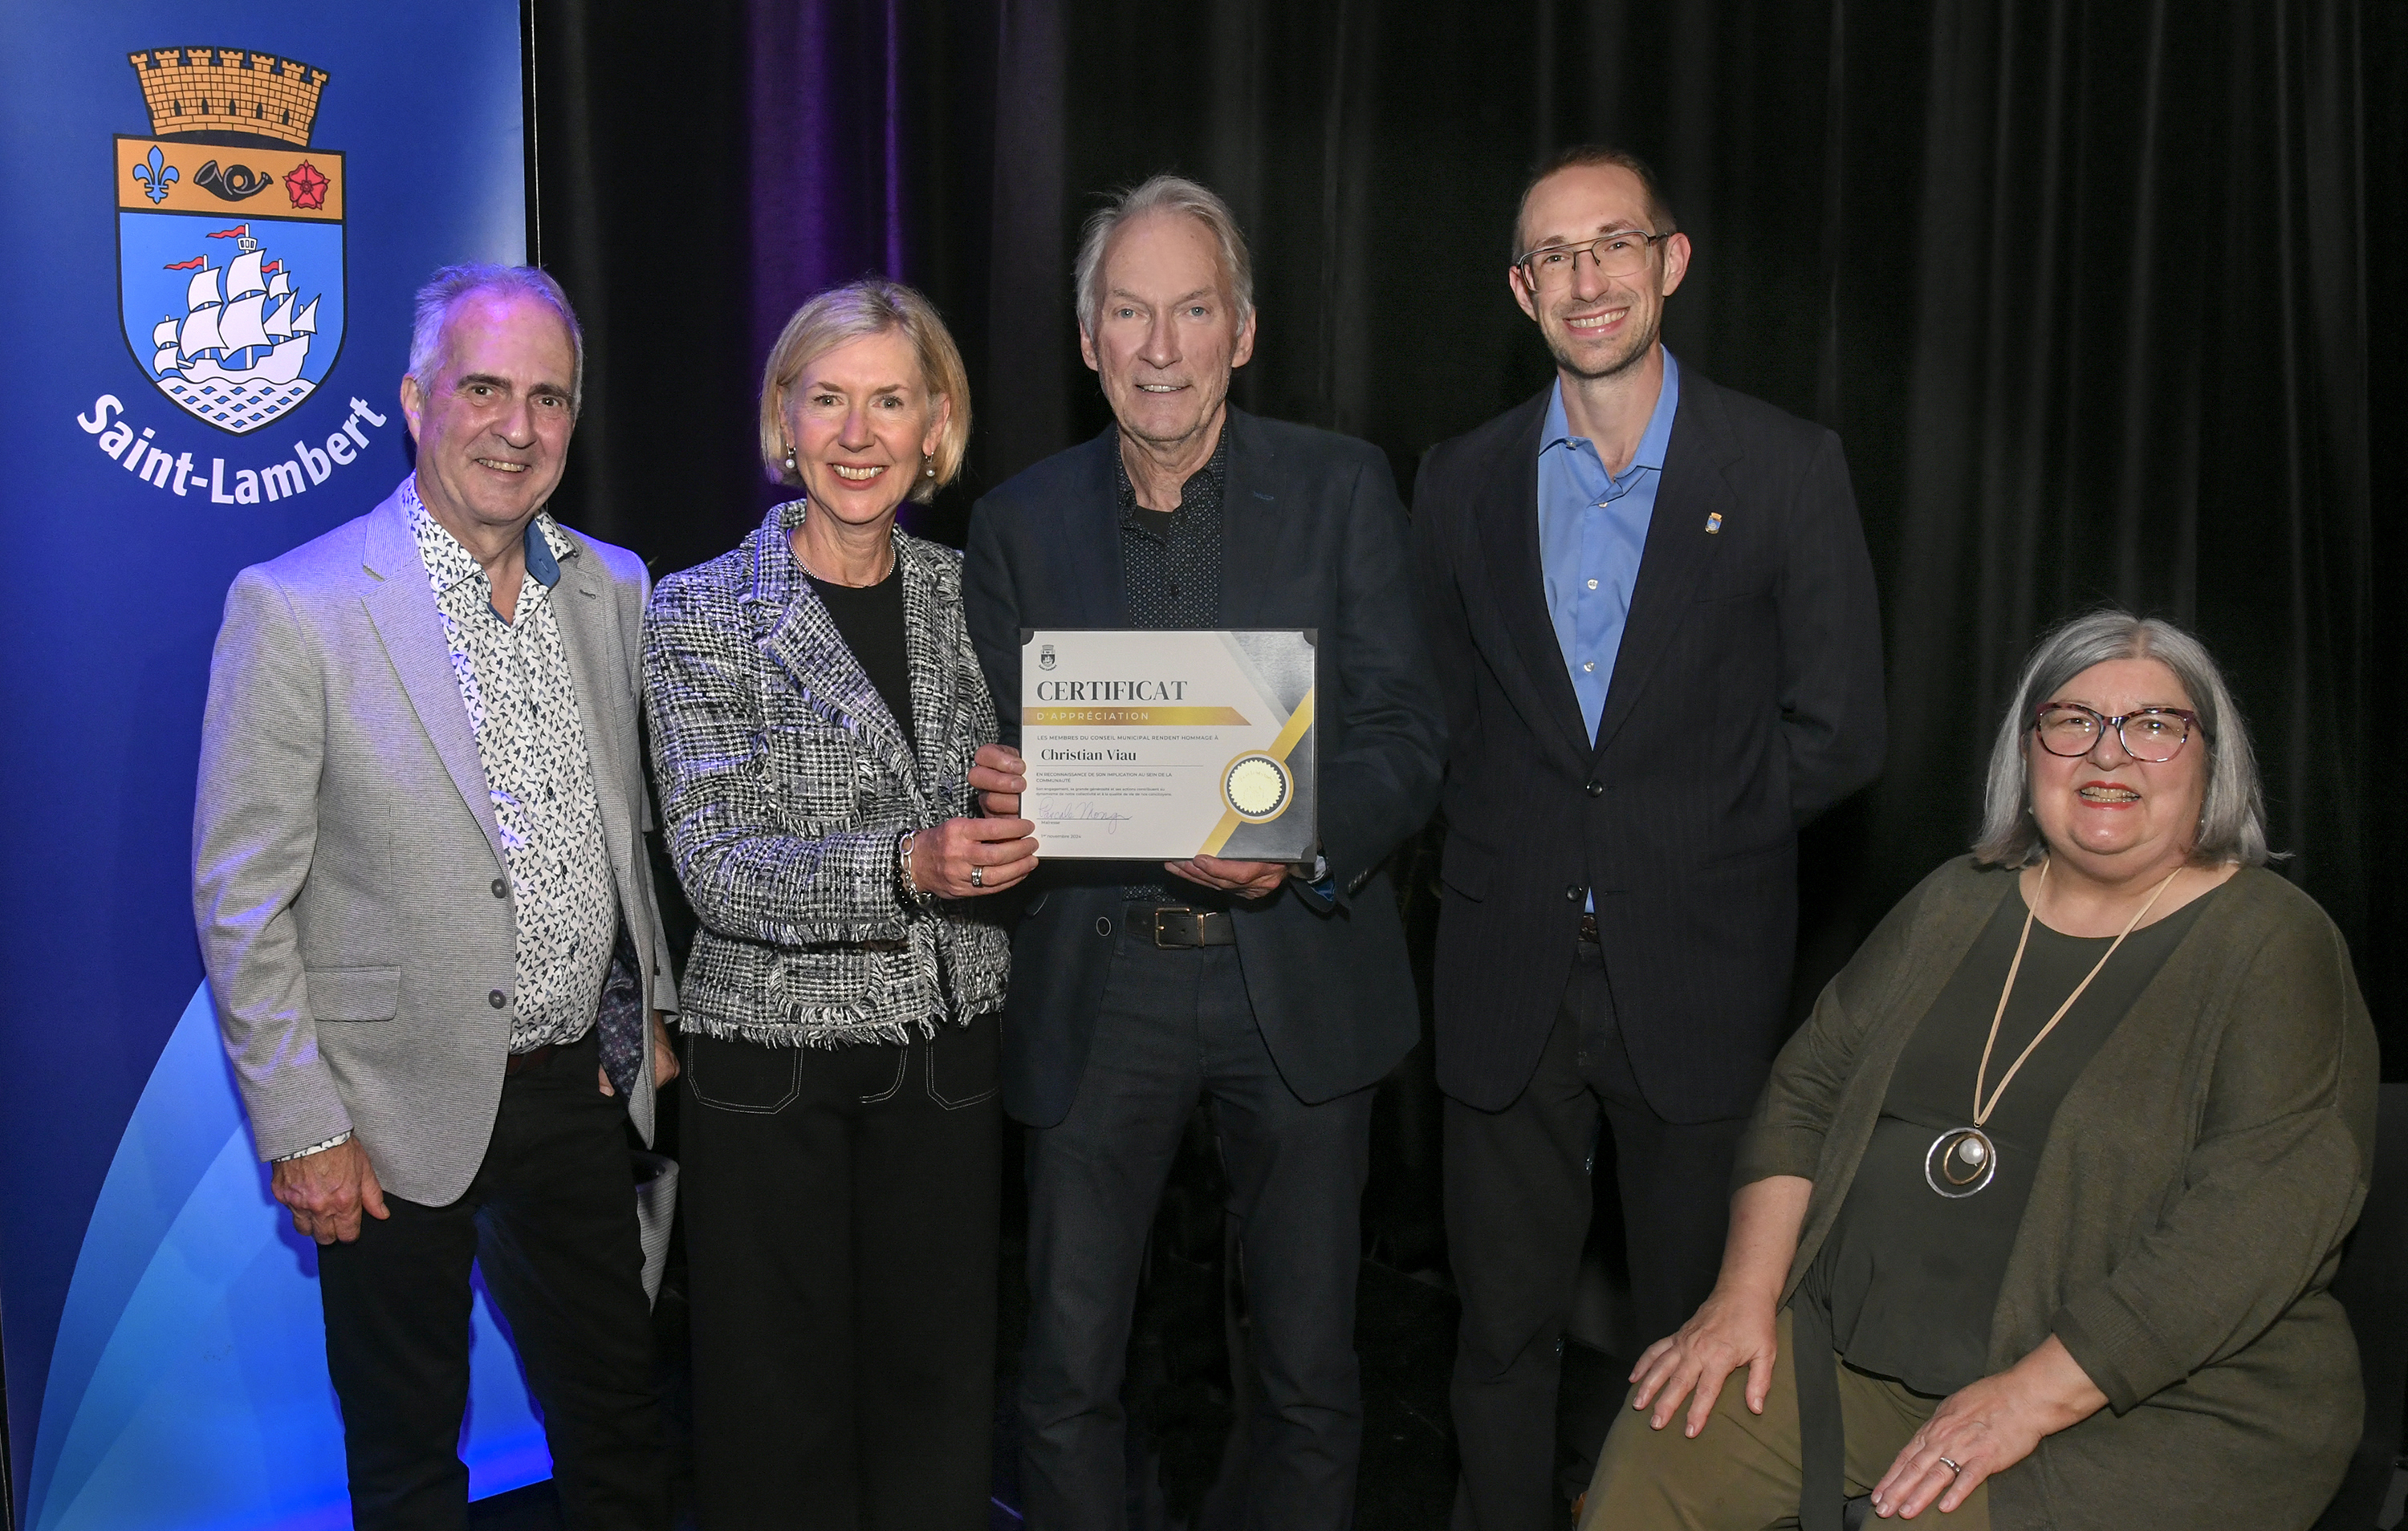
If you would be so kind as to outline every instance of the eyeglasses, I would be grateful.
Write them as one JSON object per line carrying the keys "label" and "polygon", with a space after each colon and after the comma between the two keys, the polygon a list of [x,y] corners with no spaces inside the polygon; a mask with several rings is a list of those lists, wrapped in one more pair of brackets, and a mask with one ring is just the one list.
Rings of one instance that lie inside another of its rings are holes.
{"label": "eyeglasses", "polygon": [[1620,278],[1636,275],[1646,267],[1652,246],[1673,236],[1671,232],[1656,234],[1633,229],[1610,232],[1591,240],[1545,246],[1530,250],[1516,261],[1535,286],[1555,291],[1571,284],[1580,254],[1587,253],[1600,277]]}
{"label": "eyeglasses", "polygon": [[2197,715],[2187,709],[2152,707],[2112,718],[2079,704],[2048,703],[2039,708],[2032,726],[2043,749],[2058,756],[2071,758],[2087,755],[2109,729],[2114,730],[2127,753],[2137,762],[2164,763],[2173,758],[2185,745],[2191,731],[2200,726]]}

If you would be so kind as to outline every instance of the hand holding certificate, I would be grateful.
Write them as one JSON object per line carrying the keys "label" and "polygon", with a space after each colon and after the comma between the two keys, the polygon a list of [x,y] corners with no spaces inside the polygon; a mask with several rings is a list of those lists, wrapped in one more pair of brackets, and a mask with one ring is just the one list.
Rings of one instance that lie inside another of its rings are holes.
{"label": "hand holding certificate", "polygon": [[1035,630],[1023,633],[1022,740],[1025,782],[1020,804],[1045,858],[1311,863],[1317,844],[1313,741],[1314,635],[1308,630],[1215,632]]}

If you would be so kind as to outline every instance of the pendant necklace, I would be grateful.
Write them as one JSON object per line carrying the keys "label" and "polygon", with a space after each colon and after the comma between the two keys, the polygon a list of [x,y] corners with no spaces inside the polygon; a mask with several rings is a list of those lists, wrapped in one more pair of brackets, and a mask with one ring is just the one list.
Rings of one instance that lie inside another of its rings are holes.
{"label": "pendant necklace", "polygon": [[2125,940],[2185,868],[2179,866],[2159,884],[2090,970],[2020,1053],[1985,1101],[1986,1071],[2027,947],[2051,863],[2045,860],[1998,1005],[1976,1076],[1972,1126],[1947,1129],[1935,1138],[1926,1153],[1925,1177],[1934,1193],[1950,1199],[1963,1199],[1985,1190],[1996,1176],[1997,1146],[1984,1129],[2004,1092],[2028,1059],[2071,1009]]}

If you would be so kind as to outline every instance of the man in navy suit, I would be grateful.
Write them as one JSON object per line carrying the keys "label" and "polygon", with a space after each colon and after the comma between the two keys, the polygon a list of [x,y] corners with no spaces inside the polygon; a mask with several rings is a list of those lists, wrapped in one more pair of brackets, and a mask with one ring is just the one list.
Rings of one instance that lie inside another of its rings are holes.
{"label": "man in navy suit", "polygon": [[1508,281],[1556,359],[1557,377],[1534,398],[1429,453],[1415,489],[1415,561],[1451,724],[1435,997],[1450,1257],[1464,1304],[1452,1395],[1462,1464],[1456,1531],[1538,1531],[1560,1510],[1551,1483],[1560,1347],[1592,1205],[1588,1173],[1601,1122],[1612,1134],[1641,1344],[1670,1335],[1710,1295],[1720,1262],[1734,1146],[1765,1077],[1784,1017],[1796,927],[1797,829],[1876,775],[1885,751],[1882,656],[1873,579],[1839,441],[1832,434],[1683,368],[1659,341],[1661,315],[1692,254],[1645,165],[1618,150],[1584,147],[1557,156],[1526,189]]}
{"label": "man in navy suit", "polygon": [[[1350,1525],[1362,1417],[1353,1328],[1372,1088],[1416,1039],[1417,1013],[1400,923],[1382,862],[1426,821],[1437,795],[1442,716],[1412,612],[1405,520],[1384,456],[1365,442],[1243,414],[1226,403],[1232,369],[1249,358],[1255,327],[1246,247],[1226,205],[1195,182],[1161,176],[1121,196],[1091,221],[1076,269],[1082,347],[1116,416],[1111,430],[1035,465],[981,500],[972,518],[964,588],[968,620],[1008,741],[1018,742],[1021,628],[1315,628],[1320,853],[1310,866],[1198,858],[1175,864],[1054,863],[1029,879],[1004,1022],[1006,1109],[1028,1125],[1030,1321],[1021,1384],[1026,1524],[1052,1530],[1125,1525],[1127,1470],[1120,1386],[1142,1252],[1182,1129],[1199,1098],[1211,1105],[1240,1235],[1257,1379],[1241,1524],[1304,1531]],[[1023,778],[982,772],[990,811],[1014,812]]]}

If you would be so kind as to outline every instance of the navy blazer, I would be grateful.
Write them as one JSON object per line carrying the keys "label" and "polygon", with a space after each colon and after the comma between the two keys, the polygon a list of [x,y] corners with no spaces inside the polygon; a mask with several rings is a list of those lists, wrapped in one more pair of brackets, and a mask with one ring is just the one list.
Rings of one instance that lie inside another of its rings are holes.
{"label": "navy blazer", "polygon": [[[1337,897],[1322,898],[1292,880],[1276,894],[1240,908],[1233,918],[1251,1003],[1273,1059],[1299,1099],[1317,1103],[1377,1082],[1416,1040],[1419,1016],[1394,893],[1381,864],[1427,820],[1437,798],[1444,714],[1414,616],[1405,519],[1384,455],[1364,441],[1231,411],[1223,521],[1221,621],[1228,628],[1317,628],[1316,726],[1320,834]],[[968,622],[1008,743],[1019,741],[1022,628],[1128,628],[1114,474],[1115,432],[1041,461],[979,500],[970,522],[964,582]],[[1041,866],[1025,886],[1004,1016],[1004,1104],[1013,1117],[1039,1126],[1059,1123],[1073,1103],[1108,973],[1126,882],[1174,880],[1153,864],[1064,862]]]}
{"label": "navy blazer", "polygon": [[1700,1123],[1750,1110],[1781,1036],[1795,951],[1797,828],[1877,775],[1885,751],[1883,660],[1874,581],[1839,440],[1831,432],[1712,382],[1686,365],[1663,474],[1596,741],[1589,738],[1543,595],[1536,508],[1537,458],[1548,392],[1429,452],[1415,487],[1415,565],[1451,723],[1435,998],[1440,1086],[1477,1109],[1502,1109],[1530,1080],[1570,977],[1584,904],[1592,889],[1612,996],[1635,1072],[1651,1106],[1668,1120]]}

